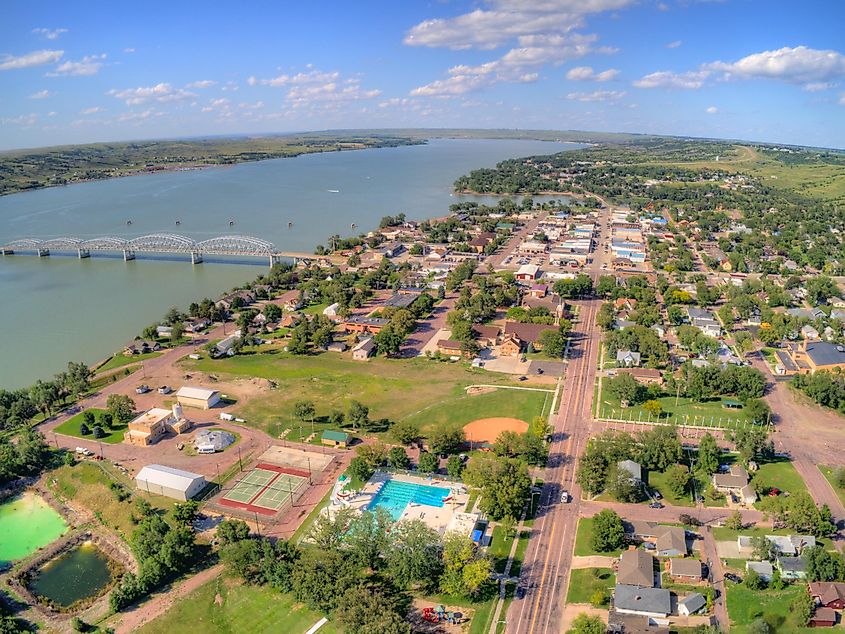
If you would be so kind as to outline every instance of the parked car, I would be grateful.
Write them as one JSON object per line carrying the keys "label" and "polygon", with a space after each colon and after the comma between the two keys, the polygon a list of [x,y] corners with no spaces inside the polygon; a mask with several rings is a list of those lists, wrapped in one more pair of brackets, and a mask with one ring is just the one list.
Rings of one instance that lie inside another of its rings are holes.
{"label": "parked car", "polygon": [[737,584],[742,583],[742,579],[738,576],[732,573],[725,573],[724,578]]}
{"label": "parked car", "polygon": [[524,598],[526,593],[525,587],[521,586],[517,586],[515,593],[515,598],[520,599]]}
{"label": "parked car", "polygon": [[564,489],[561,493],[560,498],[561,503],[569,503],[571,498],[569,492],[565,490]]}
{"label": "parked car", "polygon": [[166,386],[160,386],[158,389],[158,393],[161,394],[168,394],[172,392],[172,389],[168,386],[164,385]]}
{"label": "parked car", "polygon": [[657,501],[655,501],[649,504],[649,508],[655,509],[659,509],[663,508],[663,504]]}
{"label": "parked car", "polygon": [[147,385],[139,385],[141,386],[137,386],[135,390],[137,394],[143,394],[147,393],[151,391],[151,388]]}

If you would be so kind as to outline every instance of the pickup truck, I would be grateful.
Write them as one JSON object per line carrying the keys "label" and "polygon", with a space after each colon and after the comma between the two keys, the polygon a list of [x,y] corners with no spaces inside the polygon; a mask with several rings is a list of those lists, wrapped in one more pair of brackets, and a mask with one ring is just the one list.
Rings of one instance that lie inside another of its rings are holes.
{"label": "pickup truck", "polygon": [[560,499],[561,503],[569,503],[571,499],[571,497],[568,491],[565,490],[561,492]]}

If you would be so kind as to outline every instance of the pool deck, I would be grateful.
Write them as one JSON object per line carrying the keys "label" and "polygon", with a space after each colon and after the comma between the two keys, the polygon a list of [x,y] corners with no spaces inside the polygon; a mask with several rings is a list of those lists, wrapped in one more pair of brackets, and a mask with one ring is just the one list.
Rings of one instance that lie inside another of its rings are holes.
{"label": "pool deck", "polygon": [[378,471],[373,476],[354,498],[348,501],[348,506],[360,512],[365,511],[385,482],[392,480],[420,485],[440,487],[450,489],[452,499],[444,503],[444,507],[434,507],[422,504],[409,503],[400,516],[399,520],[410,520],[417,519],[423,521],[426,525],[442,534],[449,530],[461,529],[466,522],[465,518],[461,521],[454,521],[458,517],[465,516],[464,510],[469,498],[468,489],[461,483],[454,483],[447,480],[440,480],[435,476],[431,478],[401,474],[388,473]]}

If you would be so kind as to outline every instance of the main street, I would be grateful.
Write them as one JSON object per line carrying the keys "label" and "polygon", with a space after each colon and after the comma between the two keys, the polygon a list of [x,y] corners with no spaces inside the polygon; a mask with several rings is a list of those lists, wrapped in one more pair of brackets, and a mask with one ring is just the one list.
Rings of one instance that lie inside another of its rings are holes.
{"label": "main street", "polygon": [[[573,331],[558,412],[549,419],[554,431],[544,475],[540,503],[523,562],[520,584],[526,589],[525,598],[513,600],[507,615],[507,631],[522,634],[557,632],[561,631],[563,611],[581,502],[580,490],[575,481],[577,456],[582,452],[592,430],[592,399],[599,351],[600,333],[594,319],[601,303],[597,298],[577,302],[580,309],[579,319]],[[602,216],[596,250],[588,272],[596,279],[607,257],[602,248],[606,238],[607,218],[610,214],[608,209]],[[560,503],[561,490],[568,490],[572,496],[572,503]]]}

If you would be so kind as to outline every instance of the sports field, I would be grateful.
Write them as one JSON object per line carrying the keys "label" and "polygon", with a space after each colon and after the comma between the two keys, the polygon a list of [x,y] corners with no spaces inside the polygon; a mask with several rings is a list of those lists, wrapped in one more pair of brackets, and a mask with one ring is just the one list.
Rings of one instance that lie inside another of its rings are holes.
{"label": "sports field", "polygon": [[222,495],[220,503],[226,506],[241,508],[266,514],[274,513],[281,509],[286,503],[291,502],[301,494],[308,476],[307,472],[303,473],[294,473],[295,470],[264,464],[257,466],[239,478],[231,489]]}

